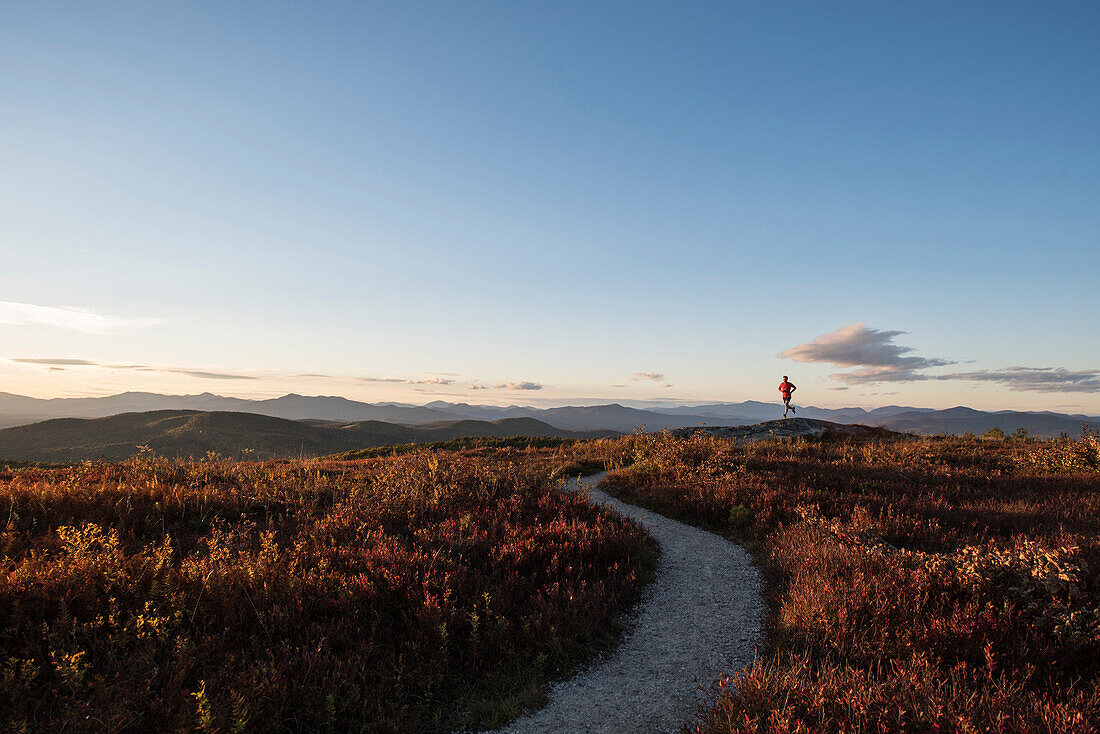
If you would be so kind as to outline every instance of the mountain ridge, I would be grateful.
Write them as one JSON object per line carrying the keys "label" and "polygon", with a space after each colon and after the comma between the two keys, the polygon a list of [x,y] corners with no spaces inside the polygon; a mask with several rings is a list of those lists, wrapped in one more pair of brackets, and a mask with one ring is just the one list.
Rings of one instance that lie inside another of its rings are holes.
{"label": "mountain ridge", "polygon": [[[298,421],[306,420],[343,423],[371,420],[409,426],[468,419],[490,421],[505,418],[534,418],[561,430],[629,432],[643,426],[648,430],[662,430],[704,425],[747,425],[776,418],[782,413],[780,404],[754,401],[635,407],[612,402],[601,405],[569,406],[542,408],[515,405],[496,406],[453,403],[437,400],[421,406],[390,402],[368,403],[337,396],[307,396],[294,393],[262,400],[226,397],[207,392],[191,395],[167,395],[143,392],[126,392],[106,397],[41,399],[0,392],[0,428],[29,424],[55,418],[101,418],[122,413],[161,410],[185,410],[241,412]],[[799,406],[797,416],[849,424],[857,423],[925,433],[983,432],[994,427],[1010,431],[1020,427],[1037,436],[1055,436],[1061,433],[1077,434],[1086,419],[1100,424],[1100,418],[1047,411],[978,411],[961,405],[943,410],[894,405],[868,409],[856,407],[834,408]]]}
{"label": "mountain ridge", "polygon": [[518,437],[595,438],[609,433],[564,431],[532,418],[504,419],[493,421],[460,420],[424,426],[408,426],[370,420],[320,426],[309,423],[251,413],[224,411],[167,411],[129,412],[101,418],[59,418],[0,430],[0,458],[21,461],[65,462],[94,459],[122,460],[133,456],[145,445],[158,454],[173,457],[201,457],[212,451],[236,457],[247,451],[247,458],[263,459],[276,457],[319,456],[357,449],[412,443],[426,443],[469,437]]}

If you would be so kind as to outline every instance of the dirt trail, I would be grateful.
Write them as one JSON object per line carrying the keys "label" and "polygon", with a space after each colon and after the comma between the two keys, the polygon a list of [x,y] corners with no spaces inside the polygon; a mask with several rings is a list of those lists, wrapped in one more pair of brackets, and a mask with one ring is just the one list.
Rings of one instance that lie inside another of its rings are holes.
{"label": "dirt trail", "polygon": [[750,665],[762,635],[765,607],[760,594],[761,580],[746,551],[723,538],[617,500],[594,488],[602,474],[581,481],[593,500],[609,507],[647,527],[662,549],[655,580],[647,588],[633,618],[633,628],[619,646],[574,677],[551,686],[548,705],[500,730],[512,734],[547,732],[674,732],[691,721],[702,699],[702,687],[707,687],[720,674]]}

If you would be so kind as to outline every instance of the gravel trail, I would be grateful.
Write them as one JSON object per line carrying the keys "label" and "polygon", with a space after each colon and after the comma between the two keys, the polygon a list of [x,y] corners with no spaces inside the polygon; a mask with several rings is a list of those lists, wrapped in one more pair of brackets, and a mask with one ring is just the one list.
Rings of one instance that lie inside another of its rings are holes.
{"label": "gravel trail", "polygon": [[655,580],[647,587],[631,621],[633,626],[621,644],[570,679],[551,686],[547,707],[520,718],[501,731],[510,734],[541,732],[674,732],[692,720],[703,697],[703,691],[721,672],[730,672],[751,664],[762,635],[765,607],[760,594],[761,580],[746,551],[721,537],[614,499],[594,486],[604,477],[603,473],[584,480],[581,488],[590,492],[592,501],[608,506],[648,528],[662,549]]}

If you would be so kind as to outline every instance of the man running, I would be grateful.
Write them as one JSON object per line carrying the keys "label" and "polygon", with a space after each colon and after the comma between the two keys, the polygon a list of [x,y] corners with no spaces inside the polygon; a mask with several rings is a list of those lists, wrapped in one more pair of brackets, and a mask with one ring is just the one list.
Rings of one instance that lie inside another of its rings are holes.
{"label": "man running", "polygon": [[783,418],[787,417],[788,409],[793,416],[795,412],[794,406],[790,405],[792,394],[797,388],[794,384],[789,382],[788,376],[783,376],[783,380],[780,384],[778,388],[782,395],[784,406],[784,411]]}

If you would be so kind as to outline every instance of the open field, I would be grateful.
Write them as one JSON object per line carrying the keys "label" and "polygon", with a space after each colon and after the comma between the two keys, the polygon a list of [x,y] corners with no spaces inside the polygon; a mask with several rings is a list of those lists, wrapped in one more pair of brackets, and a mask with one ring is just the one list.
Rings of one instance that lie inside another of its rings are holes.
{"label": "open field", "polygon": [[6,731],[445,731],[457,726],[498,724],[540,700],[539,686],[616,639],[618,616],[632,603],[655,562],[655,551],[642,531],[573,495],[556,492],[548,480],[556,460],[547,453],[501,450],[494,453],[429,452],[356,462],[175,462],[143,455],[122,464],[81,464],[61,469],[0,468],[0,728]]}
{"label": "open field", "polygon": [[1100,439],[1088,432],[1079,440],[1029,441],[943,438],[765,442],[742,446],[708,436],[638,435],[601,443],[623,466],[602,485],[612,495],[734,538],[751,548],[770,580],[771,645],[755,666],[722,685],[694,728],[698,732],[1029,731],[1085,732],[1098,730],[1100,719]]}

